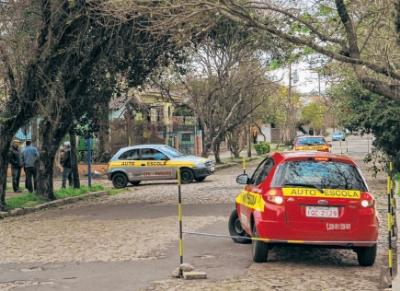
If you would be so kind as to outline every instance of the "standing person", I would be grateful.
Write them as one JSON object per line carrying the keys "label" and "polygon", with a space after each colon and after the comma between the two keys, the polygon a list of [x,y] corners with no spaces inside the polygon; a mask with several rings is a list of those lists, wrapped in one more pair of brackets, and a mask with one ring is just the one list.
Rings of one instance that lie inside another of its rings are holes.
{"label": "standing person", "polygon": [[[24,150],[22,155],[23,159],[23,164],[26,178],[25,185],[29,192],[33,192],[33,190],[36,190],[37,183],[36,172],[36,164],[39,157],[39,153],[36,147],[32,145],[31,141],[29,140],[27,141],[26,142],[26,146]],[[32,179],[33,181],[33,187],[32,184]]]}
{"label": "standing person", "polygon": [[11,164],[12,176],[12,184],[14,192],[21,192],[19,188],[22,163],[21,154],[19,150],[19,144],[17,140],[14,140],[11,147],[9,154],[9,163]]}
{"label": "standing person", "polygon": [[66,182],[68,178],[68,182],[70,188],[72,185],[72,171],[71,154],[71,150],[70,143],[66,142],[64,145],[64,149],[62,153],[61,160],[61,164],[63,168],[62,184],[62,188],[66,188]]}

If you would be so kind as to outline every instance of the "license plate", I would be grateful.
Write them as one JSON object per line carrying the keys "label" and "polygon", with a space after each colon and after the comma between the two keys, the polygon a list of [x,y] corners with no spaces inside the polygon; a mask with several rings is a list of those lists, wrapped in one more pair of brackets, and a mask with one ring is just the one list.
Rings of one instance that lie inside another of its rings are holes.
{"label": "license plate", "polygon": [[210,169],[213,173],[215,171],[215,167],[213,166],[212,165]]}
{"label": "license plate", "polygon": [[330,218],[338,218],[339,216],[339,211],[338,207],[330,207],[310,206],[306,206],[306,217],[311,217]]}

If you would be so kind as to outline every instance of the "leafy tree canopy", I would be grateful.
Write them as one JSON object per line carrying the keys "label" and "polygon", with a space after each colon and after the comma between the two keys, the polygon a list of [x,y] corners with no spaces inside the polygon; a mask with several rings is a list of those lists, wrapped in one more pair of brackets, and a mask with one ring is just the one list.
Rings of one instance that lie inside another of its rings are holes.
{"label": "leafy tree canopy", "polygon": [[344,80],[332,88],[331,94],[335,100],[338,112],[342,112],[340,119],[343,125],[347,128],[353,131],[360,131],[362,134],[367,133],[371,133],[375,135],[374,145],[380,150],[387,154],[390,158],[394,160],[398,168],[400,164],[400,118],[400,102],[388,99],[364,89],[360,83],[353,77]]}

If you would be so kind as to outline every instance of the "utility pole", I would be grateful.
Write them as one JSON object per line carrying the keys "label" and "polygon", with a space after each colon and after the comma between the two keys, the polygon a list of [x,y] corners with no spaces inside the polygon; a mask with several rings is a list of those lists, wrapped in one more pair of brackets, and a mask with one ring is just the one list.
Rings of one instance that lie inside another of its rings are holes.
{"label": "utility pole", "polygon": [[321,82],[320,84],[321,80],[320,71],[321,70],[317,69],[318,79],[318,95],[320,99],[321,97]]}
{"label": "utility pole", "polygon": [[92,138],[90,134],[88,134],[86,138],[87,154],[88,172],[88,187],[90,188],[92,185]]}
{"label": "utility pole", "polygon": [[250,159],[251,155],[252,157],[251,153],[252,139],[251,141],[252,137],[251,128],[251,124],[249,124],[248,129],[248,151],[247,155]]}
{"label": "utility pole", "polygon": [[288,133],[285,134],[286,138],[286,141],[284,142],[287,142],[293,138],[294,136],[294,132],[293,126],[294,128],[294,121],[293,123],[294,118],[293,114],[292,95],[292,64],[290,61],[289,66],[289,75],[288,94],[288,110],[287,115],[288,113],[287,119]]}

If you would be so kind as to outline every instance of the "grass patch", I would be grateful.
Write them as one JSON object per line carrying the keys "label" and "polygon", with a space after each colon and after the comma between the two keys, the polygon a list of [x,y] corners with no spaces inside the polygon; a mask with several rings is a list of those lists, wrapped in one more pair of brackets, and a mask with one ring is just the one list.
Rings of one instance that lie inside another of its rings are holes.
{"label": "grass patch", "polygon": [[114,196],[122,193],[127,191],[127,189],[117,189],[113,188],[108,190],[107,189],[107,194],[110,196]]}
{"label": "grass patch", "polygon": [[272,146],[270,147],[274,150],[272,151],[280,152],[285,151],[290,149],[291,148],[286,145],[282,144],[276,144],[273,148]]}
{"label": "grass patch", "polygon": [[[24,194],[18,195],[6,198],[7,210],[10,210],[18,208],[23,208],[32,207],[46,202],[48,201],[33,193],[28,193]],[[104,187],[101,185],[93,185],[92,187],[84,186],[78,189],[70,188],[61,189],[55,192],[55,196],[59,199],[63,199],[63,198],[79,196],[91,192],[95,192],[104,190]]]}
{"label": "grass patch", "polygon": [[45,202],[45,200],[38,196],[33,193],[25,193],[27,194],[23,194],[16,196],[6,198],[7,209],[12,210],[10,209],[21,208],[32,207]]}
{"label": "grass patch", "polygon": [[78,196],[92,192],[96,192],[104,190],[104,187],[101,185],[92,185],[92,187],[85,186],[81,186],[79,189],[71,188],[63,188],[59,190],[55,191],[55,196],[59,199]]}

